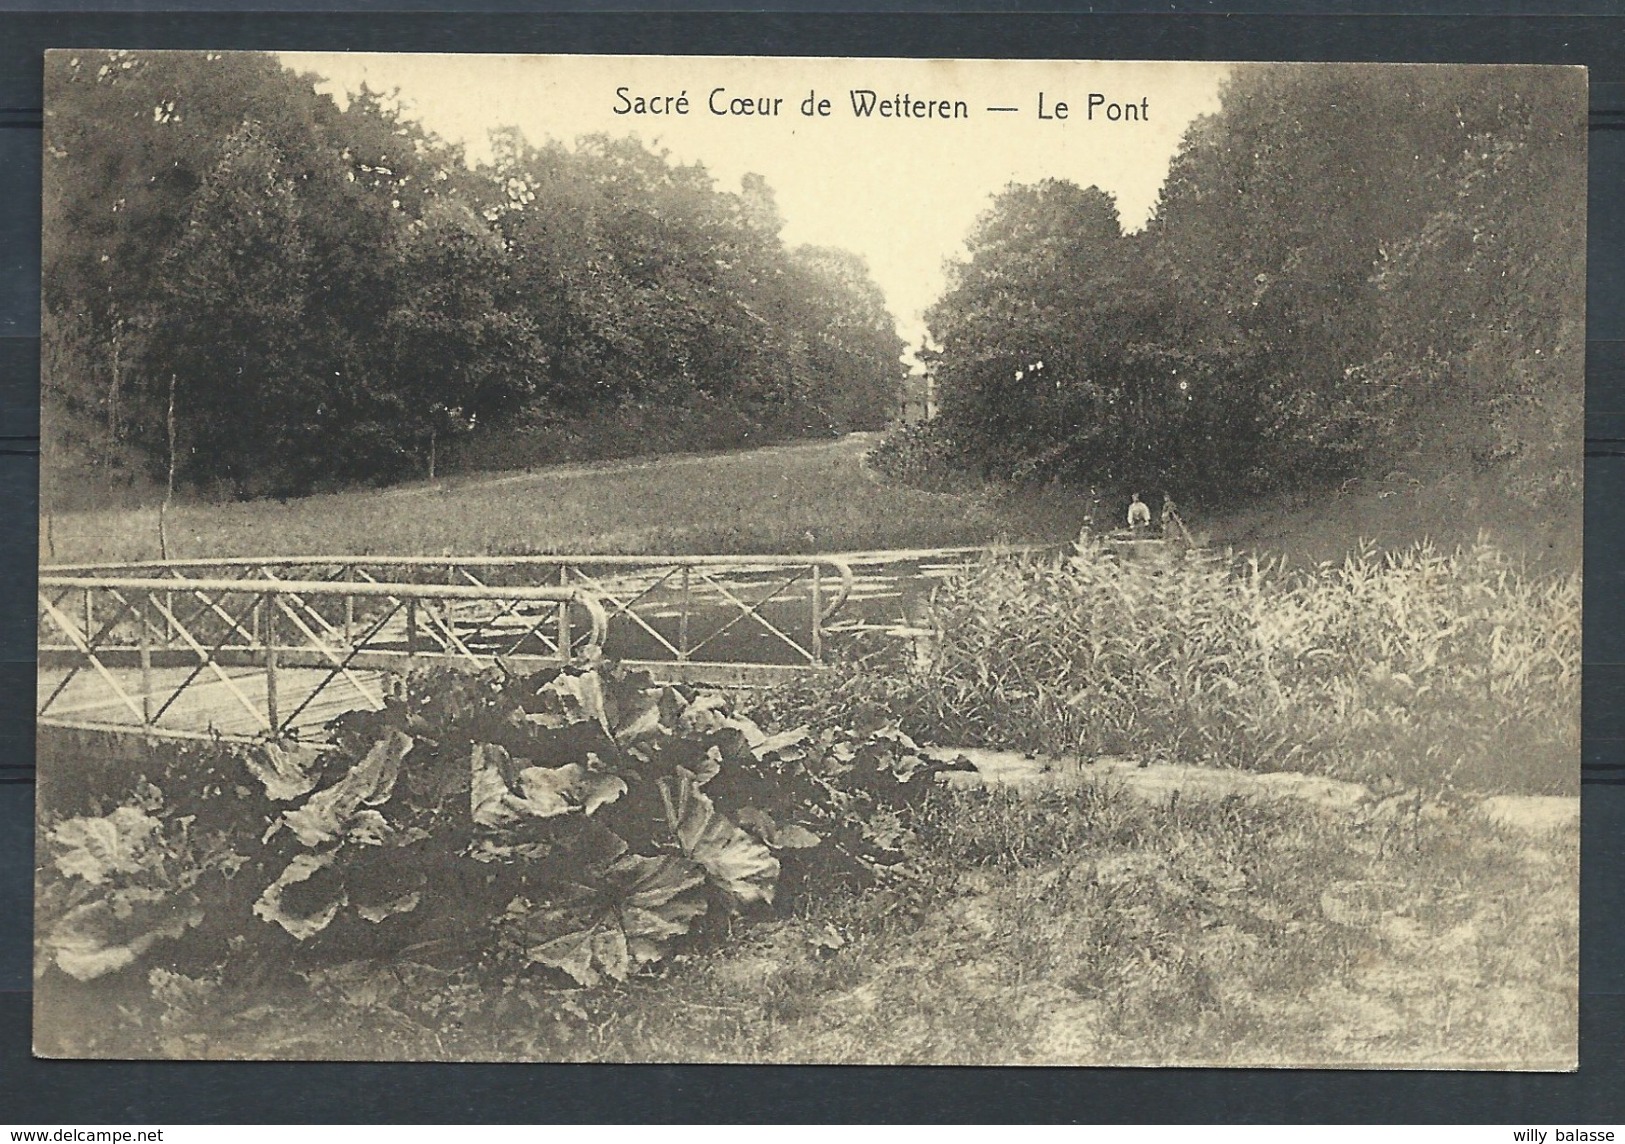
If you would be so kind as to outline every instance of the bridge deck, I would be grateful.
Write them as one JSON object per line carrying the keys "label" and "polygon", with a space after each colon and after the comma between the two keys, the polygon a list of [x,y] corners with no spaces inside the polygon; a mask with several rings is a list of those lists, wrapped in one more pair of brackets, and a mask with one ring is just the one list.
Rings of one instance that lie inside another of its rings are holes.
{"label": "bridge deck", "polygon": [[[210,670],[194,679],[158,718],[151,730],[161,733],[217,733],[229,737],[263,735],[267,729],[267,673],[261,669],[239,666],[220,669],[232,681],[228,684]],[[80,670],[51,705],[47,718],[55,723],[103,726],[141,730],[144,722],[140,710],[145,704],[155,716],[191,673],[187,668],[155,668],[150,672],[151,688],[144,696],[140,671],[119,668],[110,674],[134,706],[114,692],[106,679],[91,669]],[[340,675],[310,700],[330,674],[322,668],[280,668],[277,674],[278,709],[282,720],[308,702],[291,723],[293,731],[313,733],[338,714],[376,706],[362,697],[351,680]],[[40,669],[37,696],[42,703],[70,673],[65,669]],[[384,672],[359,670],[353,676],[375,697],[382,693]]]}
{"label": "bridge deck", "polygon": [[[732,558],[700,557],[691,571],[680,558],[650,558],[651,568],[625,566],[625,558],[568,558],[596,617],[571,607],[561,618],[556,600],[524,597],[538,585],[500,586],[482,581],[535,577],[535,567],[476,560],[464,584],[419,584],[414,578],[443,572],[439,566],[385,561],[361,582],[353,578],[365,558],[296,558],[267,585],[235,563],[76,569],[41,595],[41,641],[37,707],[40,724],[186,737],[212,734],[255,739],[271,731],[264,638],[277,644],[275,722],[286,732],[313,737],[338,714],[377,707],[390,675],[435,662],[502,659],[524,671],[557,663],[557,638],[566,629],[577,647],[591,634],[606,654],[663,682],[749,687],[770,686],[823,667],[823,637],[844,639],[875,632],[918,640],[929,635],[919,616],[932,586],[974,557],[973,549],[808,558],[832,566],[818,589],[799,558],[763,558],[769,566],[716,564]],[[331,581],[333,562],[357,565],[345,581]],[[193,657],[212,644],[209,664],[200,671]],[[276,609],[253,599],[284,594]],[[340,657],[350,668],[336,677],[329,669]],[[443,571],[449,578],[459,565],[452,559]],[[397,596],[416,601],[406,611]]]}

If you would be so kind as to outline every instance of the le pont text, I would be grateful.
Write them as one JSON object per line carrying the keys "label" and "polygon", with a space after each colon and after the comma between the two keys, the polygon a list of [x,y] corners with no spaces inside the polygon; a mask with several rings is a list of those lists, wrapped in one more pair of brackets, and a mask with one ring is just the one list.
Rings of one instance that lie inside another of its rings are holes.
{"label": "le pont text", "polygon": [[[857,119],[950,121],[970,119],[976,109],[969,101],[908,93],[884,93],[871,89],[849,89],[842,100],[812,90],[803,98],[737,91],[719,85],[693,97],[686,89],[673,93],[644,93],[627,86],[616,87],[611,110],[617,116],[681,117],[696,113],[735,118],[774,118],[798,115],[809,118],[827,118],[848,110]],[[1075,121],[1120,123],[1149,122],[1151,115],[1150,98],[1124,99],[1090,91],[1080,105],[1041,91],[1027,106],[1002,106],[982,108],[988,114],[1028,114],[1045,121]]]}

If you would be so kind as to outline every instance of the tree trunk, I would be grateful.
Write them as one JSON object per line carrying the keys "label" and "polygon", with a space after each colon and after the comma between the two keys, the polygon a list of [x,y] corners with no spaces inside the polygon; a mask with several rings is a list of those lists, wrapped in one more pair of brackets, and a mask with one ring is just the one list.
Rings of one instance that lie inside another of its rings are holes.
{"label": "tree trunk", "polygon": [[172,372],[169,385],[166,418],[166,427],[168,458],[165,504],[169,504],[173,498],[177,466],[176,443],[176,408],[175,404],[177,380],[176,374]]}
{"label": "tree trunk", "polygon": [[169,382],[166,424],[168,458],[166,492],[159,511],[159,534],[161,559],[168,560],[170,556],[167,535],[167,514],[173,499],[176,469],[176,433],[175,410],[176,376],[173,372]]}
{"label": "tree trunk", "polygon": [[112,334],[110,343],[111,357],[111,374],[109,384],[107,407],[107,440],[104,447],[103,466],[105,483],[110,495],[113,483],[113,467],[119,428],[119,408],[121,376],[121,364],[120,360],[122,320],[115,316],[112,325]]}

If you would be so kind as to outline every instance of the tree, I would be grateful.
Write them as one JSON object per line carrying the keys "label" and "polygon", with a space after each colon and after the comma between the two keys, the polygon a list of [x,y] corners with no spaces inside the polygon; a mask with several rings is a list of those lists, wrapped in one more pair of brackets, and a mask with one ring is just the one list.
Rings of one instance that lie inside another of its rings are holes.
{"label": "tree", "polygon": [[836,428],[873,430],[884,427],[896,412],[905,371],[901,360],[905,345],[863,258],[841,249],[803,245],[792,252],[792,271],[801,301],[799,311],[807,342],[808,367],[814,379],[818,401]]}
{"label": "tree", "polygon": [[[193,481],[219,481],[245,491],[287,469],[306,470],[319,458],[317,384],[309,375],[309,362],[302,334],[310,246],[303,233],[300,205],[280,155],[259,125],[247,121],[223,141],[218,161],[199,190],[184,232],[172,250],[153,338],[167,365],[181,380],[176,399],[184,423],[185,461],[180,468]],[[148,450],[158,456],[161,444],[152,442]],[[143,430],[160,419],[143,418]]]}
{"label": "tree", "polygon": [[[342,106],[272,58],[249,53],[54,53],[48,63],[44,420],[61,456],[166,476],[233,495],[298,494],[322,485],[384,480],[435,467],[448,434],[505,424],[673,426],[683,448],[699,425],[717,441],[825,432],[833,422],[871,418],[895,366],[890,320],[861,267],[829,257],[803,265],[785,249],[771,188],[756,175],[728,193],[698,164],[679,164],[635,140],[596,136],[533,148],[514,131],[497,138],[493,163],[477,168],[401,113],[398,97],[362,90]],[[629,429],[630,444],[659,448],[664,440]],[[169,395],[175,403],[172,459]]]}
{"label": "tree", "polygon": [[1148,414],[1144,394],[1121,388],[1123,358],[1143,300],[1132,291],[1129,277],[1132,249],[1121,231],[1114,201],[1103,192],[1056,179],[1030,186],[1012,186],[996,197],[967,242],[969,258],[951,267],[949,290],[926,315],[932,341],[939,347],[936,371],[945,430],[958,438],[967,457],[988,475],[1059,475],[1070,454],[1121,433],[1134,419]]}
{"label": "tree", "polygon": [[1277,488],[1317,488],[1369,470],[1494,467],[1527,495],[1572,495],[1576,485],[1582,343],[1576,305],[1582,288],[1584,156],[1579,77],[1567,69],[1406,68],[1315,65],[1239,67],[1222,93],[1219,113],[1192,125],[1173,161],[1154,217],[1142,234],[1117,239],[1078,189],[1046,183],[1005,191],[971,237],[970,252],[932,316],[945,418],[965,461],[997,475],[1064,476],[1115,485],[1155,483],[1235,499]]}
{"label": "tree", "polygon": [[507,266],[502,240],[469,208],[456,202],[431,206],[426,217],[412,224],[405,235],[398,273],[401,285],[396,306],[384,320],[392,351],[390,396],[399,439],[425,458],[429,478],[434,478],[440,438],[502,417],[523,406],[533,391],[533,378],[546,370],[547,357],[530,316],[507,308],[504,296]]}

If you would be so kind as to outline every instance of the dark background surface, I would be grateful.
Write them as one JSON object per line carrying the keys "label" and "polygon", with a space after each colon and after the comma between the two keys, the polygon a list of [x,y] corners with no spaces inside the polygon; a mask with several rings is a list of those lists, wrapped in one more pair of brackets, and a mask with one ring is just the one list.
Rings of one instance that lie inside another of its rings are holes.
{"label": "dark background surface", "polygon": [[[708,15],[681,1],[656,12],[520,13],[518,0],[485,0],[448,13],[442,0],[393,0],[389,14],[352,0],[346,12],[305,13],[261,1],[258,11],[207,11],[221,0],[85,4],[32,12],[0,0],[0,1108],[0,1124],[385,1122],[434,1123],[607,1121],[1120,1122],[1422,1122],[1566,1124],[1625,1121],[1625,127],[1625,18],[1614,0],[1499,5],[1498,14],[1452,15],[1448,6],[1345,2],[1308,14],[1285,0],[1254,0],[1243,14],[1186,2],[1182,12],[1133,12],[1134,4],[1093,5],[1094,13],[1041,12],[1022,2],[984,3],[985,15],[956,15],[946,0],[887,5],[828,2],[790,10]],[[1571,1075],[1210,1070],[814,1068],[644,1066],[189,1064],[50,1062],[30,1058],[34,581],[36,565],[41,57],[48,47],[1174,59],[1573,63],[1591,67],[1591,84],[1581,1027],[1581,1070]]]}

